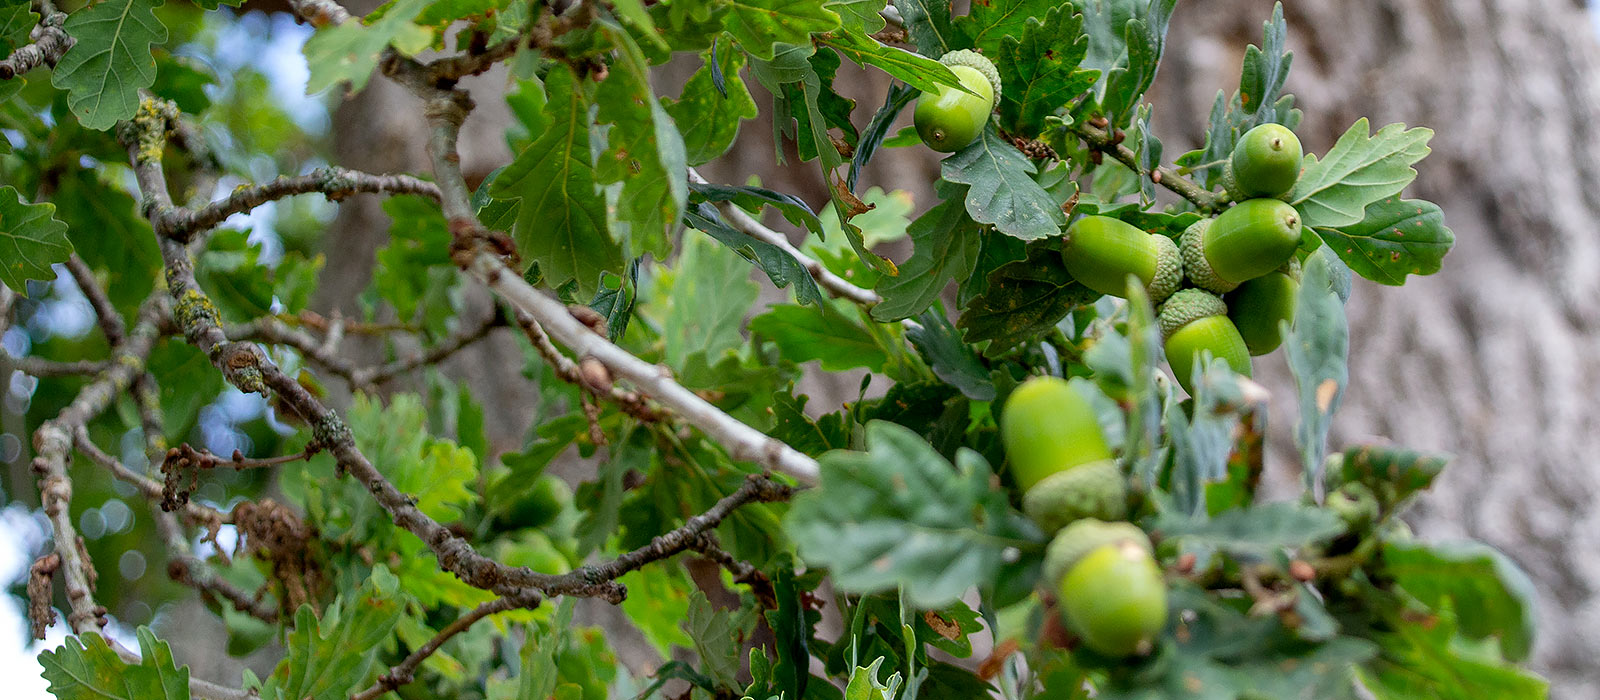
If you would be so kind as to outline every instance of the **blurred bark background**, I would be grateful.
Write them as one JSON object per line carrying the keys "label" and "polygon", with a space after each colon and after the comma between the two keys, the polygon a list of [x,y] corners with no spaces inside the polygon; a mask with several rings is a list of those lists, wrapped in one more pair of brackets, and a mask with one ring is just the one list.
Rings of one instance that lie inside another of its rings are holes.
{"label": "blurred bark background", "polygon": [[[1441,204],[1458,240],[1441,273],[1395,289],[1360,283],[1349,304],[1352,323],[1351,383],[1334,429],[1333,445],[1381,440],[1458,455],[1434,493],[1415,511],[1415,528],[1424,539],[1474,537],[1493,543],[1527,568],[1543,596],[1537,668],[1551,677],[1556,699],[1600,698],[1600,512],[1600,403],[1591,398],[1600,372],[1600,273],[1600,191],[1600,146],[1589,125],[1600,104],[1596,81],[1600,58],[1587,12],[1574,0],[1293,0],[1285,5],[1295,59],[1288,86],[1307,116],[1299,131],[1308,150],[1322,152],[1357,118],[1432,127],[1437,133],[1412,193]],[[1260,41],[1261,22],[1271,14],[1272,0],[1210,0],[1180,3],[1151,101],[1169,155],[1198,146],[1215,91],[1235,91],[1243,47]],[[365,92],[342,104],[334,115],[332,140],[340,165],[376,171],[426,171],[419,104],[401,90],[375,79]],[[384,243],[387,223],[374,198],[358,198],[344,206],[331,231],[320,308],[354,310],[353,296],[371,279],[372,251]],[[734,153],[701,171],[713,181],[742,182],[750,174],[819,206],[827,196],[815,164],[774,165],[769,122],[746,123]],[[500,134],[509,117],[499,97],[505,79],[490,73],[474,85],[479,108],[463,136],[463,160],[470,177],[480,178],[509,158]],[[454,365],[486,405],[529,406],[529,387],[508,386],[492,368],[521,363],[521,355],[503,334],[456,358]],[[926,210],[938,162],[924,149],[894,149],[879,154],[859,188],[907,189]],[[1274,392],[1275,459],[1269,469],[1282,487],[1294,484],[1292,388],[1280,354],[1258,362],[1258,373]],[[856,121],[861,125],[879,105],[888,82],[845,64],[838,84],[857,101]],[[660,662],[645,644],[629,645],[619,615],[587,605],[591,623],[608,622],[621,658],[638,671]],[[808,377],[814,409],[830,410],[853,396],[860,375]],[[491,410],[491,438],[498,450],[518,447],[532,415]],[[696,65],[672,65],[660,72],[657,90],[672,96]],[[764,114],[771,100],[750,81]],[[568,475],[582,479],[587,466],[572,464]],[[347,3],[357,13],[377,3]]]}

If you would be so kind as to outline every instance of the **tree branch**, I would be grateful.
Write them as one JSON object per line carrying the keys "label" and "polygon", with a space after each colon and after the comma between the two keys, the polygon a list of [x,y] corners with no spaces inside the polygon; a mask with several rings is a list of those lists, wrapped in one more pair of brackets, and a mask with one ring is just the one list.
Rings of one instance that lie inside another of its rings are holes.
{"label": "tree branch", "polygon": [[373,174],[342,168],[318,168],[307,175],[281,176],[264,184],[243,186],[235,190],[227,197],[195,210],[178,207],[163,209],[159,216],[152,219],[159,233],[186,242],[193,234],[206,231],[216,226],[232,215],[247,212],[265,203],[300,194],[320,193],[335,201],[357,193],[396,194],[415,194],[438,200],[438,188],[432,183],[405,174]]}
{"label": "tree branch", "polygon": [[[74,445],[78,451],[94,462],[107,469],[116,478],[132,485],[150,502],[160,504],[164,499],[162,483],[131,469],[98,447],[90,438],[86,429],[80,426],[74,434]],[[225,524],[231,521],[228,515],[209,507],[190,501],[183,505],[184,514],[194,522],[208,524],[212,523]]]}
{"label": "tree branch", "polygon": [[0,62],[0,79],[8,80],[40,67],[54,67],[76,41],[61,28],[68,15],[56,11],[47,3],[40,3],[42,19],[29,35],[34,42],[17,49]]}
{"label": "tree branch", "polygon": [[669,417],[666,413],[636,392],[626,391],[611,384],[608,375],[603,383],[584,376],[579,364],[565,355],[553,344],[536,319],[519,309],[515,314],[517,323],[535,349],[551,367],[553,372],[564,381],[575,385],[597,397],[608,399],[617,404],[626,413],[644,422],[657,422]]}
{"label": "tree branch", "polygon": [[40,425],[33,437],[36,454],[32,467],[38,476],[42,505],[53,527],[56,553],[60,555],[62,578],[70,609],[68,622],[76,633],[100,632],[104,610],[93,601],[94,566],[84,554],[70,512],[72,484],[67,472],[75,432],[108,407],[143,371],[143,364],[154,344],[163,307],[159,299],[153,298],[142,307],[138,323],[124,343],[116,348],[111,366],[81,391],[74,400],[55,417]]}
{"label": "tree branch", "polygon": [[358,387],[376,387],[398,376],[411,372],[422,366],[435,364],[444,360],[459,351],[488,336],[493,329],[507,325],[504,318],[498,311],[476,324],[459,328],[437,345],[418,354],[374,367],[358,368],[351,374],[350,381]]}
{"label": "tree branch", "polygon": [[1153,173],[1145,173],[1138,163],[1137,156],[1132,150],[1121,144],[1121,139],[1087,122],[1080,121],[1072,125],[1073,131],[1090,146],[1113,157],[1141,177],[1151,177],[1153,181],[1188,200],[1203,212],[1214,212],[1222,203],[1222,198],[1181,175],[1177,171],[1159,165]]}
{"label": "tree branch", "polygon": [[351,696],[351,700],[374,700],[389,691],[396,689],[413,681],[416,670],[424,660],[433,654],[450,639],[484,618],[494,614],[520,608],[535,608],[541,601],[536,593],[525,599],[504,597],[482,604],[457,619],[388,671],[381,675],[373,685],[362,691]]}

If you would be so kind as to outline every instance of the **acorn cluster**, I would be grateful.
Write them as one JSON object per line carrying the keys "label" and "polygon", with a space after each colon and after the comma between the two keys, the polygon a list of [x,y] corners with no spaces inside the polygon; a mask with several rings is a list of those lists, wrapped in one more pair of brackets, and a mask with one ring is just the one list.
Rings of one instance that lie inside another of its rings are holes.
{"label": "acorn cluster", "polygon": [[1061,253],[1065,267],[1075,280],[1100,295],[1125,296],[1128,275],[1136,277],[1160,307],[1160,321],[1167,360],[1180,386],[1192,393],[1193,370],[1203,351],[1226,361],[1237,374],[1250,376],[1250,357],[1270,353],[1282,344],[1281,322],[1291,321],[1301,272],[1295,255],[1303,234],[1299,213],[1285,200],[1297,181],[1303,156],[1300,143],[1289,128],[1268,122],[1244,133],[1224,167],[1224,185],[1237,203],[1215,218],[1203,219],[1188,227],[1176,243],[1165,235],[1149,233],[1120,220],[1104,216],[1086,216],[1072,223],[1063,238]]}
{"label": "acorn cluster", "polygon": [[[1302,153],[1298,138],[1282,125],[1264,124],[1245,133],[1225,166],[1224,183],[1236,203],[1218,216],[1193,223],[1177,241],[1107,216],[1086,216],[1072,223],[1062,240],[1062,262],[1075,280],[1097,294],[1125,296],[1129,277],[1137,278],[1160,308],[1159,321],[1167,359],[1180,385],[1190,393],[1194,367],[1204,351],[1227,362],[1238,374],[1250,375],[1250,356],[1269,353],[1282,343],[1281,322],[1291,320],[1299,281],[1298,250],[1302,226],[1297,211],[1284,200],[1299,176]],[[1022,510],[1052,538],[1045,565],[1044,587],[1065,624],[1084,647],[1111,658],[1149,653],[1168,621],[1167,586],[1147,535],[1130,521],[1128,478],[1111,451],[1090,400],[1068,381],[1053,377],[1035,377],[1018,386],[1005,400],[1000,418],[1001,435],[1013,481],[1022,492]]]}

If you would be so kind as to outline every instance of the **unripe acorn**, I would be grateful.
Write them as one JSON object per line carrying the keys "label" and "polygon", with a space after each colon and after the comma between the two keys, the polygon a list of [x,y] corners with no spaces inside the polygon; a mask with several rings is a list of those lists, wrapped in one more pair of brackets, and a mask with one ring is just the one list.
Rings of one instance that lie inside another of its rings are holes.
{"label": "unripe acorn", "polygon": [[1117,297],[1126,297],[1128,274],[1137,277],[1146,288],[1152,300],[1158,304],[1178,289],[1183,279],[1182,259],[1176,244],[1169,237],[1149,233],[1118,219],[1102,216],[1086,216],[1073,223],[1066,232],[1062,247],[1062,257],[1064,265],[1073,278],[1093,291]]}
{"label": "unripe acorn", "polygon": [[1058,605],[1070,629],[1078,634],[1088,648],[1105,656],[1118,657],[1150,653],[1154,647],[1154,641],[1165,627],[1168,615],[1167,591],[1162,572],[1149,551],[1132,542],[1123,541],[1115,544],[1104,545],[1090,552],[1068,570],[1060,584]]}
{"label": "unripe acorn", "polygon": [[1300,174],[1303,155],[1301,144],[1293,132],[1283,125],[1268,123],[1256,126],[1241,136],[1224,168],[1224,184],[1230,195],[1239,200],[1262,197],[1273,198],[1281,197],[1292,190]]}
{"label": "unripe acorn", "polygon": [[923,92],[914,111],[914,125],[922,141],[932,150],[949,153],[959,150],[971,143],[981,134],[1000,96],[1000,81],[998,72],[988,59],[968,49],[949,53],[941,59],[971,93],[965,92],[952,86],[942,85],[936,93]]}
{"label": "unripe acorn", "polygon": [[1299,214],[1291,205],[1276,199],[1259,198],[1241,201],[1210,222],[1198,222],[1186,231],[1180,244],[1185,271],[1193,284],[1209,291],[1224,293],[1243,282],[1266,274],[1278,268],[1294,255],[1301,239],[1301,223]]}
{"label": "unripe acorn", "polygon": [[1227,315],[1227,307],[1221,299],[1207,292],[1196,289],[1185,289],[1176,293],[1163,305],[1158,320],[1162,332],[1167,360],[1178,382],[1187,393],[1193,394],[1192,379],[1193,371],[1202,351],[1209,351],[1215,357],[1224,359],[1235,372],[1248,378],[1251,374],[1250,357],[1243,338]]}
{"label": "unripe acorn", "polygon": [[1300,266],[1298,260],[1291,258],[1289,263],[1279,269],[1244,283],[1224,297],[1229,317],[1234,323],[1252,356],[1268,354],[1280,346],[1283,340],[1280,322],[1293,322],[1296,297],[1299,288]]}
{"label": "unripe acorn", "polygon": [[1082,518],[1094,518],[1104,520],[1121,520],[1127,514],[1127,489],[1123,473],[1114,460],[1104,460],[1081,465],[1053,474],[1026,491],[1022,503],[1024,512],[1047,533],[1053,533],[1065,526]]}
{"label": "unripe acorn", "polygon": [[1014,480],[1024,492],[1053,474],[1087,463],[1110,459],[1111,453],[1090,402],[1066,381],[1055,377],[1035,377],[1022,383],[1006,399],[1000,419],[1001,437]]}
{"label": "unripe acorn", "polygon": [[1054,588],[1059,584],[1068,571],[1090,552],[1104,545],[1130,542],[1141,547],[1147,552],[1153,553],[1153,546],[1145,532],[1131,523],[1120,521],[1104,521],[1093,518],[1086,518],[1071,523],[1056,534],[1048,546],[1043,571],[1044,581],[1048,587]]}

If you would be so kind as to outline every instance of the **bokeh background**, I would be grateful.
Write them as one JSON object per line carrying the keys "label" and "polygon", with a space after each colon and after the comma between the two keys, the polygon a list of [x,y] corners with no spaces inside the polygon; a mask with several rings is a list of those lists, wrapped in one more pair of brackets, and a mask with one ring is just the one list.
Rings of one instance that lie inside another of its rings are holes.
{"label": "bokeh background", "polygon": [[[1458,456],[1410,520],[1425,539],[1478,538],[1500,547],[1530,572],[1541,594],[1541,638],[1535,661],[1559,700],[1600,698],[1600,378],[1600,126],[1600,54],[1595,10],[1580,0],[1285,0],[1294,64],[1287,87],[1306,114],[1299,133],[1309,151],[1322,152],[1358,117],[1430,127],[1437,133],[1411,193],[1440,203],[1458,239],[1441,272],[1394,289],[1361,282],[1351,299],[1351,384],[1334,428],[1333,443],[1388,441]],[[246,134],[211,125],[221,142],[236,146],[254,180],[333,163],[375,171],[425,170],[420,108],[408,94],[378,79],[357,96],[303,94],[307,70],[298,48],[311,31],[284,14],[281,3],[251,1],[238,14],[174,15],[172,51],[211,79],[208,95],[253,126]],[[276,658],[271,648],[241,660],[223,652],[219,623],[185,591],[167,582],[146,509],[115,485],[78,479],[79,522],[101,572],[118,635],[151,623],[200,677],[233,682],[244,665],[263,673]],[[1180,1],[1154,90],[1155,123],[1170,155],[1200,145],[1206,115],[1217,90],[1236,90],[1240,58],[1272,11],[1272,0]],[[39,514],[22,422],[38,386],[0,367],[0,575],[13,595],[0,597],[0,671],[9,698],[46,697],[34,654],[61,641],[59,624],[42,644],[28,640],[19,596],[29,561],[47,546],[49,529]],[[388,227],[376,198],[358,196],[337,209],[317,198],[298,198],[228,222],[248,231],[269,261],[287,254],[329,254],[315,307],[354,311]],[[93,333],[90,311],[65,274],[18,310],[22,322],[0,337],[12,355],[49,354]],[[218,453],[271,449],[283,434],[259,400],[229,390],[197,409],[193,439]],[[748,122],[732,154],[701,172],[714,181],[744,182],[750,175],[819,206],[827,196],[816,166],[773,167],[770,124]],[[479,107],[467,125],[461,150],[470,178],[480,178],[511,158],[503,140],[505,77],[492,72],[471,82]],[[450,365],[486,405],[534,406],[532,389],[475,370],[522,361],[509,337],[493,337]],[[930,206],[936,154],[914,148],[884,151],[861,182],[910,196],[913,216]],[[1284,492],[1296,482],[1287,431],[1294,424],[1292,387],[1280,356],[1258,361],[1258,373],[1275,395],[1272,423],[1279,440],[1267,470]],[[639,673],[661,663],[615,611],[596,603],[581,609],[587,623],[605,625],[621,659]],[[857,103],[858,124],[881,103],[887,81],[846,64],[836,85]],[[824,375],[817,369],[806,381],[812,410],[827,411],[854,397],[860,375]],[[520,447],[532,412],[490,413],[488,429],[498,449]],[[697,64],[661,68],[657,90],[672,96]],[[252,484],[221,481],[196,496],[224,502]],[[124,435],[125,461],[142,464],[137,434]],[[567,477],[580,480],[591,467],[575,459],[564,465]],[[376,3],[362,0],[345,5],[363,13]]]}

